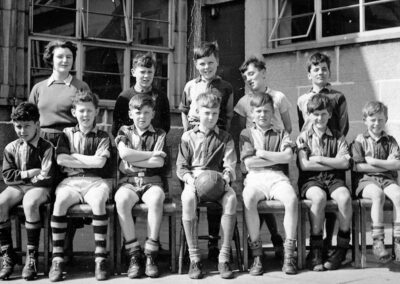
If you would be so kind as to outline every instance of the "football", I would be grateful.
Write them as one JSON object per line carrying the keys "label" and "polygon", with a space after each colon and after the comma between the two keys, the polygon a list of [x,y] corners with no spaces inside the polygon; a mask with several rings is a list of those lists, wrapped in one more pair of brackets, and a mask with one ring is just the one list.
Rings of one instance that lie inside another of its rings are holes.
{"label": "football", "polygon": [[225,182],[223,178],[222,179],[222,174],[216,171],[210,170],[206,170],[196,177],[195,182],[195,186],[199,202],[214,202],[219,200],[223,195],[225,191]]}

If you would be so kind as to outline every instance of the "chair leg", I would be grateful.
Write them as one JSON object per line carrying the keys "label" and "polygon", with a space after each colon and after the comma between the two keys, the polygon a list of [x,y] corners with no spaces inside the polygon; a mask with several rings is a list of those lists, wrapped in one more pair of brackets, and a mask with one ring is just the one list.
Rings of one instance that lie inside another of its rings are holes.
{"label": "chair leg", "polygon": [[303,208],[302,203],[300,203],[301,212],[300,217],[301,215],[301,227],[300,225],[301,233],[301,238],[304,243],[304,245],[300,248],[301,250],[301,256],[302,258],[301,265],[300,269],[304,269],[306,260],[306,224],[307,218],[306,220],[306,215],[308,212],[308,208]]}
{"label": "chair leg", "polygon": [[243,270],[246,271],[247,271],[249,267],[248,260],[248,255],[249,257],[247,238],[248,235],[244,209],[243,210],[243,238],[242,242],[243,246]]}
{"label": "chair leg", "polygon": [[116,274],[119,275],[121,274],[122,256],[121,252],[122,244],[121,240],[122,238],[122,234],[120,225],[117,216],[115,216],[115,225],[114,223],[115,229],[115,260],[114,260],[116,264]]}
{"label": "chair leg", "polygon": [[112,275],[114,275],[115,271],[115,247],[114,236],[115,236],[114,232],[115,224],[114,225],[115,220],[114,209],[109,213],[109,224],[108,229],[109,241],[110,255],[111,261],[110,270]]}
{"label": "chair leg", "polygon": [[242,260],[241,250],[240,243],[240,236],[238,226],[238,224],[236,220],[234,231],[234,239],[236,251],[237,261],[238,270],[241,271],[243,271]]}
{"label": "chair leg", "polygon": [[45,209],[43,220],[44,227],[43,232],[43,236],[44,246],[43,244],[44,252],[44,275],[48,275],[49,269],[49,262],[50,262],[49,258],[50,242],[50,237],[49,239],[50,233],[50,223],[51,209],[49,204],[46,204],[44,209]]}
{"label": "chair leg", "polygon": [[303,226],[305,226],[302,221],[302,215],[301,204],[299,201],[298,206],[298,219],[300,219],[300,222],[298,222],[297,231],[297,256],[298,268],[301,269],[304,267],[303,260],[303,249],[305,246],[305,235],[302,234]]}
{"label": "chair leg", "polygon": [[366,247],[366,209],[364,206],[360,206],[360,210],[361,216],[360,214],[361,233],[361,268],[365,268],[366,266],[366,256],[367,252]]}
{"label": "chair leg", "polygon": [[171,254],[171,272],[174,273],[176,272],[176,215],[174,212],[169,218],[169,242]]}
{"label": "chair leg", "polygon": [[186,243],[186,239],[184,230],[182,222],[181,223],[180,238],[180,242],[179,257],[178,272],[179,274],[183,274],[182,270],[183,266],[183,261],[185,254]]}
{"label": "chair leg", "polygon": [[353,208],[353,219],[352,234],[353,254],[353,258],[356,269],[361,267],[360,250],[359,244],[360,242],[359,238],[360,226],[360,208],[359,203],[360,202],[356,201],[356,205]]}

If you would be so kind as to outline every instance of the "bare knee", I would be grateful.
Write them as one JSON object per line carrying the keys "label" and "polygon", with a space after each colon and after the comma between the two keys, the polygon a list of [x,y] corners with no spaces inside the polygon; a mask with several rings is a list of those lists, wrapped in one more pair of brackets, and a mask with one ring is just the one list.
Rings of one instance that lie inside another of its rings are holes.
{"label": "bare knee", "polygon": [[118,190],[115,195],[114,198],[117,210],[120,214],[124,212],[128,214],[130,214],[131,211],[133,206],[138,202],[139,198],[137,196],[134,199],[132,195],[130,196],[126,194],[127,193],[122,190]]}
{"label": "bare knee", "polygon": [[243,201],[246,208],[251,208],[255,207],[258,203],[260,199],[259,198],[257,195],[255,190],[252,189],[254,188],[245,187],[242,194],[243,198]]}
{"label": "bare knee", "polygon": [[232,215],[236,214],[237,202],[236,194],[228,192],[226,194],[227,196],[223,198],[223,210],[224,214]]}
{"label": "bare knee", "polygon": [[165,199],[165,195],[164,192],[160,191],[159,191],[152,192],[151,197],[152,198],[146,198],[146,205],[150,208],[162,208]]}

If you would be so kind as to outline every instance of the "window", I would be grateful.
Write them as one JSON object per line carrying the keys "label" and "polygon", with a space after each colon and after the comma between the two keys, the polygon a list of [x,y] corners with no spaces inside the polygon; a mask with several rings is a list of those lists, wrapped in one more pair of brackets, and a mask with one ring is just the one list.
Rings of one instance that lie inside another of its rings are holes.
{"label": "window", "polygon": [[30,74],[29,87],[32,88],[34,84],[49,77],[52,71],[50,67],[45,65],[42,58],[45,46],[50,41],[57,38],[73,41],[78,47],[77,57],[72,73],[86,82],[95,93],[103,100],[115,100],[119,93],[133,84],[134,80],[130,73],[132,58],[139,51],[144,52],[151,51],[155,52],[157,60],[157,69],[154,82],[157,88],[167,93],[175,93],[170,91],[169,74],[172,74],[171,67],[173,50],[171,41],[173,1],[169,0],[32,0],[30,6],[29,60],[30,68]]}
{"label": "window", "polygon": [[275,0],[277,15],[275,15],[276,20],[270,34],[269,42],[277,46],[287,45],[299,42],[310,41],[321,41],[336,40],[339,38],[348,38],[367,35],[375,30],[389,29],[396,29],[400,31],[400,1],[396,0],[304,0],[300,1],[290,0]]}

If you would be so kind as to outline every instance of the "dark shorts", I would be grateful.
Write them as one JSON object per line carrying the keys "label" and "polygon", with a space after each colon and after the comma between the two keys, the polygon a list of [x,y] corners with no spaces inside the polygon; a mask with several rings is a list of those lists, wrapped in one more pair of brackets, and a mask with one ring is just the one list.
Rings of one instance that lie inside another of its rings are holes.
{"label": "dark shorts", "polygon": [[156,175],[157,176],[145,177],[123,177],[120,181],[120,183],[118,187],[124,187],[128,188],[136,193],[140,199],[140,201],[143,195],[150,187],[154,186],[158,186],[162,188],[163,190],[163,183],[161,177]]}
{"label": "dark shorts", "polygon": [[346,187],[345,181],[341,179],[331,176],[316,176],[308,179],[308,181],[304,183],[301,187],[300,192],[302,198],[305,198],[308,189],[315,186],[320,188],[324,191],[326,192],[328,198],[329,200],[331,195],[337,188],[342,187]]}
{"label": "dark shorts", "polygon": [[361,194],[363,190],[367,185],[374,184],[383,189],[387,187],[392,184],[396,184],[398,183],[394,180],[386,177],[364,175],[359,181],[358,186],[355,193],[357,197],[361,197]]}

